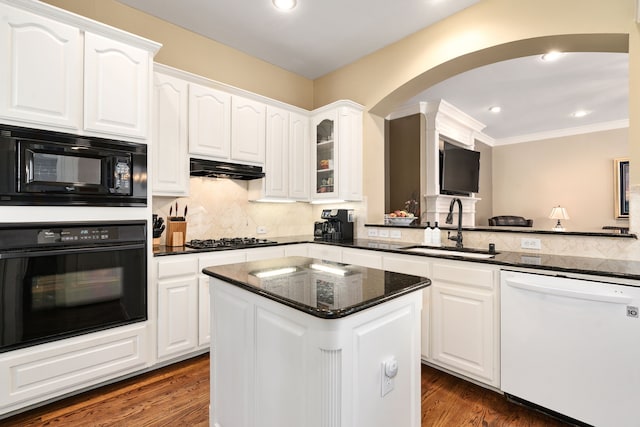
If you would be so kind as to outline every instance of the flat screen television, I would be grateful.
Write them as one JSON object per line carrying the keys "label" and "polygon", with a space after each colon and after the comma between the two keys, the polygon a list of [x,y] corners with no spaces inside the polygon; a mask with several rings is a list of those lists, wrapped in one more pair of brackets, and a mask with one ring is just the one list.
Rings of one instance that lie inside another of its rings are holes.
{"label": "flat screen television", "polygon": [[443,150],[440,151],[440,193],[454,195],[468,195],[479,192],[479,186],[480,152],[462,148],[446,142],[444,142]]}

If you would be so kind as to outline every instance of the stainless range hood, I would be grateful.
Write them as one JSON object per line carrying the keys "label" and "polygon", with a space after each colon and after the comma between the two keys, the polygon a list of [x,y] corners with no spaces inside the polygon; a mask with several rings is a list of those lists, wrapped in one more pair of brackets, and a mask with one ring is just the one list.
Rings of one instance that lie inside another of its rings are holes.
{"label": "stainless range hood", "polygon": [[190,175],[193,176],[219,178],[223,178],[243,180],[250,180],[262,178],[265,176],[261,166],[257,166],[231,163],[191,158],[190,161]]}

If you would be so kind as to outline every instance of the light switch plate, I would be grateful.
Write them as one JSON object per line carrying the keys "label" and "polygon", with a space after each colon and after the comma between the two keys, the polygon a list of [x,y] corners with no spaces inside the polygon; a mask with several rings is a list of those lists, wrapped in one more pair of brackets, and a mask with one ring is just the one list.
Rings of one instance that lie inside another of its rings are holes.
{"label": "light switch plate", "polygon": [[368,237],[377,237],[378,235],[378,229],[374,228],[369,228],[367,229],[368,235]]}
{"label": "light switch plate", "polygon": [[391,230],[390,232],[390,236],[391,238],[400,239],[402,236],[402,234],[400,230]]}
{"label": "light switch plate", "polygon": [[389,230],[387,229],[380,229],[378,233],[378,236],[381,237],[389,237]]}

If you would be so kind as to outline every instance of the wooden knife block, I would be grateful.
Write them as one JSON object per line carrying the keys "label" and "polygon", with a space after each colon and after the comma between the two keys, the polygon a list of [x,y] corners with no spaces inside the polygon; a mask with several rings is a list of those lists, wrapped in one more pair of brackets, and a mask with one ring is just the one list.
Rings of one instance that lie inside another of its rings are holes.
{"label": "wooden knife block", "polygon": [[187,225],[186,221],[175,221],[168,217],[167,223],[166,246],[173,247],[184,246],[186,235],[186,231]]}

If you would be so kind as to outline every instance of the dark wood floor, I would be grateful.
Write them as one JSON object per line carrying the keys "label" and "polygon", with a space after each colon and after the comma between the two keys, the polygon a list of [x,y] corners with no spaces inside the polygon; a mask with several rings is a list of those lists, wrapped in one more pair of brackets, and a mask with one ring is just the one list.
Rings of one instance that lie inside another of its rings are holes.
{"label": "dark wood floor", "polygon": [[[207,354],[183,362],[53,403],[49,405],[0,421],[2,427],[16,426],[128,426],[208,426],[209,382],[209,359]],[[422,367],[422,426],[474,426],[545,427],[566,425],[546,416],[506,401],[503,396],[427,366]]]}

